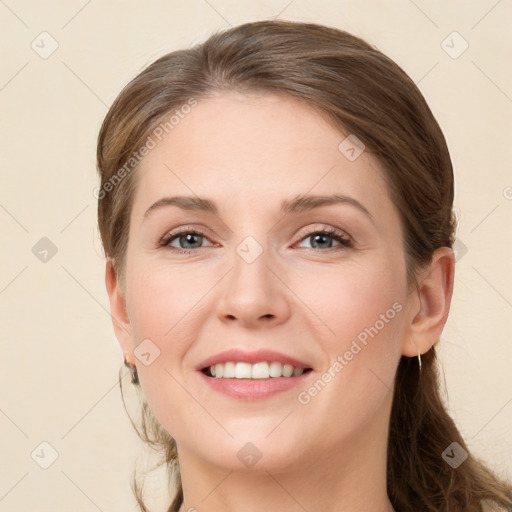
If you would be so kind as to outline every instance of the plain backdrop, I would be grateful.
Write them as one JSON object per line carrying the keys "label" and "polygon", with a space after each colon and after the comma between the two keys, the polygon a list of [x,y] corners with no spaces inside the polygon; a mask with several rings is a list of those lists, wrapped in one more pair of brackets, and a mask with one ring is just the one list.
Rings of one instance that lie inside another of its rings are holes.
{"label": "plain backdrop", "polygon": [[[210,0],[171,1],[67,0],[52,1],[2,0],[0,4],[1,63],[0,78],[1,165],[0,208],[2,258],[0,268],[1,353],[0,358],[0,511],[128,511],[137,509],[128,484],[133,465],[147,456],[123,409],[117,381],[123,358],[112,329],[104,283],[104,260],[96,222],[95,144],[98,130],[110,104],[124,85],[151,61],[167,52],[201,42],[214,31],[245,22],[275,17],[321,23],[347,30],[369,41],[397,62],[419,86],[446,135],[455,168],[458,227],[456,284],[450,317],[439,348],[450,411],[473,451],[501,475],[512,479],[512,347],[510,329],[512,307],[511,236],[512,206],[511,139],[512,131],[512,3],[506,0],[456,1],[399,0],[395,1],[274,0],[260,1]],[[156,503],[161,479],[152,478]]]}

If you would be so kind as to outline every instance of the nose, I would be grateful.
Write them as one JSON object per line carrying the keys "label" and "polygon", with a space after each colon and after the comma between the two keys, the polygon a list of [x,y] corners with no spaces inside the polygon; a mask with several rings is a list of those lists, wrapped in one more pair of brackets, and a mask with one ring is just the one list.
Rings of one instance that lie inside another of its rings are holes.
{"label": "nose", "polygon": [[253,260],[244,258],[243,252],[234,254],[232,269],[223,280],[224,284],[217,308],[218,317],[225,323],[238,323],[241,327],[254,328],[276,326],[286,322],[290,315],[290,291],[285,284],[284,268],[264,249],[262,253]]}

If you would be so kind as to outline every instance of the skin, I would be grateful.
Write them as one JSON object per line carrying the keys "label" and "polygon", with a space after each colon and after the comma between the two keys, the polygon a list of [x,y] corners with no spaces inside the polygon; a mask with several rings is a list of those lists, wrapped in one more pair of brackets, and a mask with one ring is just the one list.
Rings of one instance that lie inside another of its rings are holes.
{"label": "skin", "polygon": [[[386,492],[386,447],[394,377],[401,354],[412,358],[426,351],[439,339],[448,314],[453,284],[454,260],[452,249],[442,248],[434,253],[431,265],[420,274],[418,289],[408,289],[400,219],[383,181],[379,163],[366,151],[351,162],[337,148],[346,135],[333,128],[315,109],[294,99],[271,94],[223,92],[202,100],[141,162],[131,214],[124,283],[118,280],[111,261],[107,260],[106,281],[116,335],[128,360],[136,364],[143,392],[155,417],[177,442],[184,494],[183,511],[216,512],[276,510],[299,511],[393,511]],[[235,400],[205,386],[195,367],[205,358],[234,346],[247,349],[270,348],[306,361],[313,369],[304,385],[260,400]],[[362,331],[375,323],[397,302],[402,308],[307,405],[299,402],[297,394],[306,390],[344,354]],[[372,218],[350,204],[326,205],[311,211],[281,215],[280,202],[306,193],[318,195],[342,194],[358,200],[370,213]],[[216,201],[218,214],[183,210],[172,205],[144,212],[161,197],[192,194]],[[158,242],[166,233],[181,227],[199,229],[206,235],[189,242],[175,238],[171,247],[159,247]],[[249,235],[264,249],[261,255],[250,264],[238,255],[235,248]],[[134,349],[147,338],[159,348],[160,354],[148,367],[135,358]],[[347,248],[331,237],[315,244],[315,232],[334,227],[353,238],[354,244]],[[249,441],[263,454],[255,465],[247,468],[236,454]],[[180,255],[177,249],[192,247],[193,253]]]}

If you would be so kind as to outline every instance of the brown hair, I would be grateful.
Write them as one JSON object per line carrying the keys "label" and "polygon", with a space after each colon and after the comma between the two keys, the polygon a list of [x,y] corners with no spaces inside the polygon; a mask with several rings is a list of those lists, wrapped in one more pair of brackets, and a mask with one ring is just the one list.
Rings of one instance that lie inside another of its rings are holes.
{"label": "brown hair", "polygon": [[[418,270],[428,265],[435,250],[444,246],[453,247],[456,220],[452,212],[454,189],[452,164],[444,137],[436,120],[418,88],[399,66],[365,41],[341,30],[315,24],[284,21],[260,21],[245,24],[214,34],[205,42],[189,49],[172,52],[160,58],[135,77],[119,94],[104,120],[98,139],[97,159],[101,180],[98,208],[99,227],[106,255],[112,258],[118,275],[122,276],[137,158],[133,158],[167,116],[187,104],[222,90],[259,91],[288,95],[303,101],[325,115],[342,134],[354,133],[382,165],[390,194],[401,218],[409,282],[413,288]],[[485,500],[506,507],[512,507],[512,487],[471,455],[455,470],[440,455],[453,441],[470,452],[442,402],[435,352],[432,348],[422,358],[421,375],[416,358],[402,357],[397,368],[388,442],[387,485],[389,498],[396,510],[453,511],[482,511]],[[169,474],[175,476],[177,491],[168,512],[179,511],[183,498],[175,441],[156,421],[143,399],[140,438],[163,451]],[[141,488],[134,476],[133,489],[142,511],[146,511]]]}

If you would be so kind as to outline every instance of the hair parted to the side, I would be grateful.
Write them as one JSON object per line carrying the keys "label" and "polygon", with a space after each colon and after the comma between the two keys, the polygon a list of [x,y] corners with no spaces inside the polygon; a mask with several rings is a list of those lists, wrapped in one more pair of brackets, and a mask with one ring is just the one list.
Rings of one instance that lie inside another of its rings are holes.
{"label": "hair parted to the side", "polygon": [[[452,211],[454,190],[452,163],[442,131],[418,88],[397,64],[362,39],[341,30],[311,23],[284,21],[260,21],[245,24],[214,34],[206,41],[189,49],[169,53],[147,67],[123,89],[112,105],[102,125],[98,139],[97,160],[101,181],[98,209],[99,227],[106,256],[112,259],[118,276],[122,280],[137,162],[127,170],[126,164],[145,143],[164,118],[187,104],[223,90],[254,91],[288,95],[301,100],[324,114],[343,135],[354,133],[381,164],[392,201],[400,212],[409,285],[415,287],[417,272],[428,265],[435,250],[444,246],[452,247],[455,234],[455,219]],[[470,454],[456,470],[441,459],[441,454],[453,441],[470,451],[442,402],[435,350],[423,354],[421,375],[416,360],[402,356],[396,375],[388,444],[387,485],[389,497],[396,511],[463,512],[482,512],[482,503],[487,502],[512,509],[512,487]],[[184,501],[175,442],[154,417],[142,398],[141,438],[164,453],[162,460],[175,480],[177,491],[168,512],[177,512]],[[142,511],[146,511],[141,485],[134,478],[133,489]],[[126,170],[113,186],[121,168]]]}

